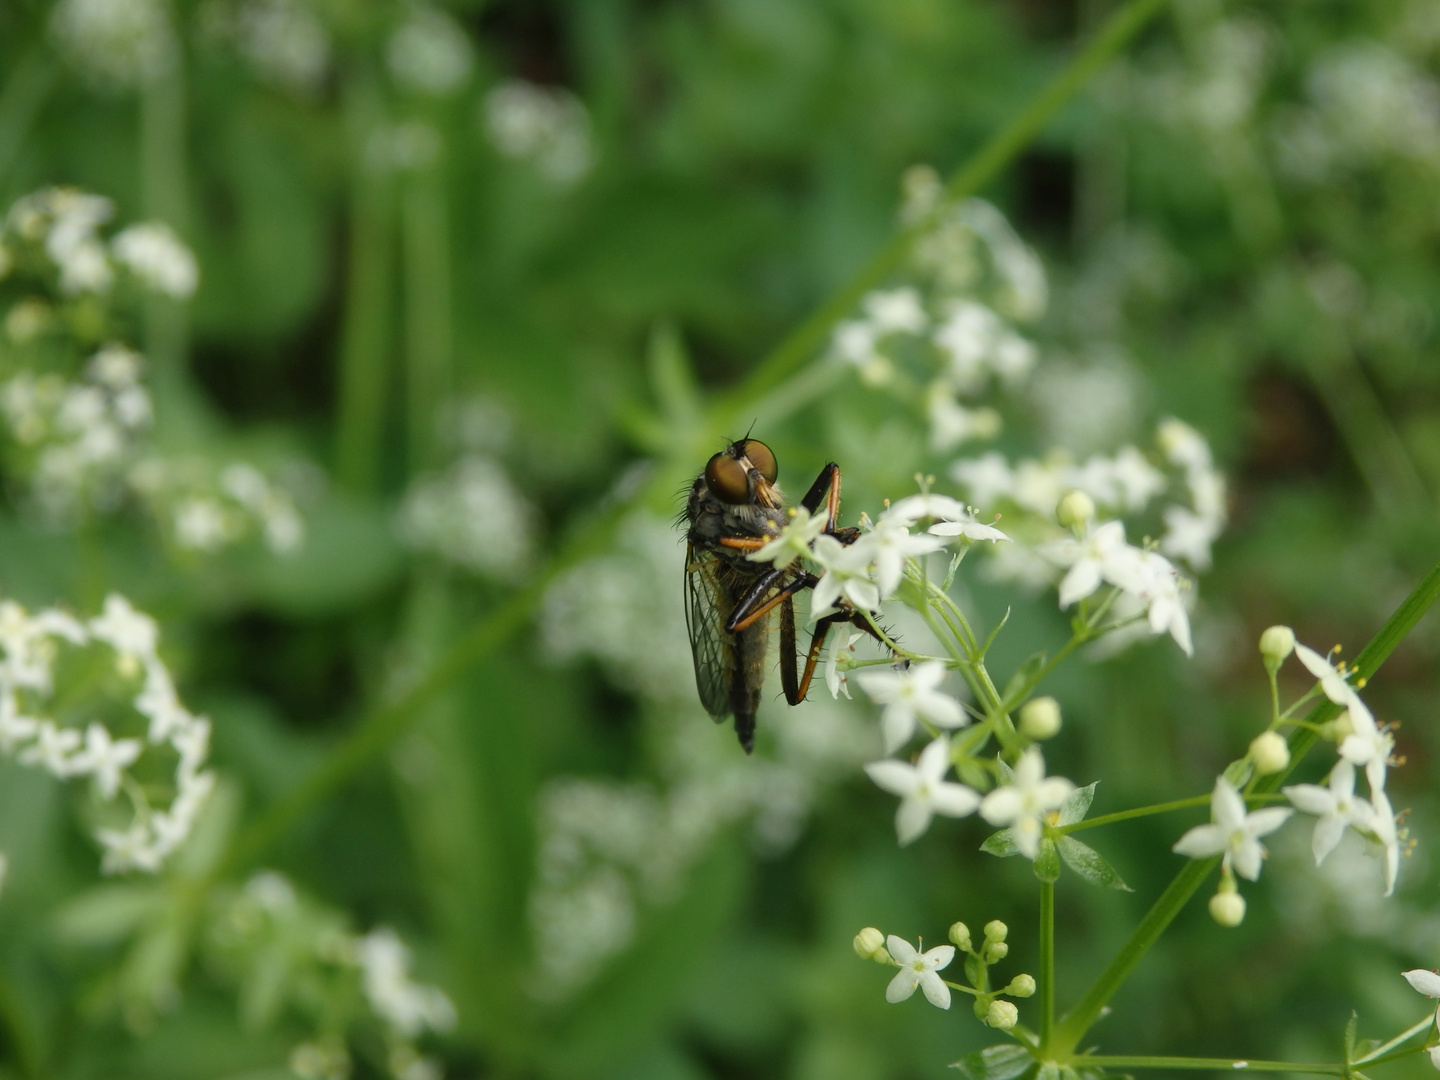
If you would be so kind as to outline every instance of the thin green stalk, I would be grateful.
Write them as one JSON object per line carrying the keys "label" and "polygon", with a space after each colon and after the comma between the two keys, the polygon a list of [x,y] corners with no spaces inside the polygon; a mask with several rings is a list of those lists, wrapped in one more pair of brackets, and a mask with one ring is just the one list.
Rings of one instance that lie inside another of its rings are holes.
{"label": "thin green stalk", "polygon": [[1365,1055],[1353,1062],[1351,1066],[1367,1065],[1383,1060],[1391,1060],[1386,1055],[1395,1047],[1419,1034],[1427,1032],[1435,1023],[1435,1016],[1433,1012],[1428,1012],[1423,1018],[1410,1028],[1382,1044],[1374,1048]]}
{"label": "thin green stalk", "polygon": [[1,185],[51,90],[57,82],[55,66],[43,41],[22,57],[0,91],[0,181]]}
{"label": "thin green stalk", "polygon": [[[372,711],[309,779],[270,809],[237,839],[223,865],[227,873],[243,868],[317,804],[359,772],[406,730],[421,706],[522,625],[554,576],[576,559],[598,548],[630,506],[661,502],[674,488],[676,470],[661,466],[650,484],[627,503],[611,505],[584,537],[572,543],[523,591],[492,613],[440,660],[415,690]],[[946,190],[952,200],[975,194],[1017,156],[1051,117],[1161,9],[1165,0],[1129,0],[1029,106],[955,173]],[[801,368],[824,343],[834,323],[846,316],[865,293],[902,262],[922,228],[903,232],[777,346],[738,390],[712,405],[705,424],[697,425],[697,445],[707,445],[713,434],[735,423],[738,416]]]}
{"label": "thin green stalk", "polygon": [[405,322],[408,463],[412,475],[433,464],[436,416],[449,388],[452,341],[452,319],[447,218],[442,166],[439,162],[407,179],[402,202],[402,229],[404,250]]}
{"label": "thin green stalk", "polygon": [[1088,1055],[1076,1060],[1081,1066],[1115,1070],[1141,1068],[1241,1072],[1267,1072],[1335,1076],[1346,1076],[1349,1068],[1343,1063],[1303,1063],[1227,1058],[1203,1058],[1144,1056],[1114,1056]]}
{"label": "thin green stalk", "polygon": [[[166,223],[184,236],[188,219],[185,140],[186,102],[183,59],[178,51],[169,66],[144,81],[139,92],[141,139],[141,188],[145,217]],[[145,302],[145,343],[152,375],[152,387],[158,400],[157,415],[163,417],[177,411],[164,407],[167,401],[173,402],[184,393],[184,363],[189,340],[185,305],[168,296],[150,295]]]}
{"label": "thin green stalk", "polygon": [[364,76],[352,76],[346,88],[346,116],[352,150],[350,232],[346,297],[339,357],[339,396],[334,468],[339,485],[355,492],[371,493],[378,487],[389,377],[393,298],[393,174],[369,160],[369,139],[384,118],[378,90]]}
{"label": "thin green stalk", "polygon": [[[1215,858],[1188,861],[1157,900],[1104,971],[1060,1022],[1052,1052],[1058,1059],[1068,1059],[1113,996],[1221,859]],[[1356,658],[1355,665],[1361,677],[1369,679],[1440,596],[1440,564],[1436,564]],[[1269,794],[1279,789],[1291,770],[1318,739],[1317,726],[1338,715],[1339,707],[1327,699],[1317,703],[1307,718],[1307,725],[1296,729],[1290,736],[1291,764],[1285,771],[1263,777],[1254,787],[1256,794]]]}
{"label": "thin green stalk", "polygon": [[1055,965],[1054,960],[1055,940],[1054,936],[1055,906],[1054,885],[1053,881],[1041,881],[1040,886],[1040,976],[1038,983],[1041,1011],[1039,1033],[1041,1053],[1048,1047],[1055,1020]]}
{"label": "thin green stalk", "polygon": [[1212,795],[1206,794],[1153,805],[1116,812],[1081,821],[1070,825],[1054,827],[1055,834],[1064,835],[1085,829],[1183,809],[1187,809],[1206,806],[1211,802]]}

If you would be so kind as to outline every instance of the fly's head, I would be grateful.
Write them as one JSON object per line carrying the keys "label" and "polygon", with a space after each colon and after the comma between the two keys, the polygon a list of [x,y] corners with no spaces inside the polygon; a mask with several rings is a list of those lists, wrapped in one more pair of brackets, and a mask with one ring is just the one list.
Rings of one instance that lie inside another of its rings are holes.
{"label": "fly's head", "polygon": [[703,542],[724,535],[766,536],[775,533],[784,523],[784,499],[776,483],[778,468],[773,452],[758,440],[746,438],[736,441],[711,457],[702,474],[694,481],[685,512],[691,524],[693,539]]}

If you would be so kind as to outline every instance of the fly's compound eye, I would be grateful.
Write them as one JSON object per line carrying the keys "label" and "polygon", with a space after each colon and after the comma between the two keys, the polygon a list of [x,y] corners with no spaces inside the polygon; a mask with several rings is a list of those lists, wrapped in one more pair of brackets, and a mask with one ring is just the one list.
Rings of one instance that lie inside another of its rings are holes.
{"label": "fly's compound eye", "polygon": [[714,455],[707,464],[704,475],[706,484],[711,493],[723,502],[732,505],[740,505],[749,501],[750,496],[747,470],[734,458],[723,452]]}
{"label": "fly's compound eye", "polygon": [[743,453],[769,484],[775,484],[778,474],[778,466],[773,453],[768,446],[758,440],[750,439],[743,443]]}

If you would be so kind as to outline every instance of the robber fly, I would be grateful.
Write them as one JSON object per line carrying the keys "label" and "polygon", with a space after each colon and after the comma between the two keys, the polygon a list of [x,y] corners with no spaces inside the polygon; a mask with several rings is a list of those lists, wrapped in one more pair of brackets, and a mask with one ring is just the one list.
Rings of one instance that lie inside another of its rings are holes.
{"label": "robber fly", "polygon": [[[847,621],[874,635],[868,622],[847,605],[817,621],[802,673],[798,673],[793,595],[818,583],[819,578],[795,562],[781,570],[746,558],[779,534],[790,518],[777,483],[778,467],[773,452],[764,444],[747,436],[712,456],[691,487],[680,521],[686,526],[685,611],[700,700],[717,723],[733,715],[736,734],[747,755],[753,750],[756,712],[765,675],[770,613],[780,607],[780,667],[785,698],[793,706],[805,699],[829,627]],[[825,504],[825,532],[847,546],[860,537],[858,528],[836,528],[841,479],[836,463],[825,465],[800,504],[813,514]]]}

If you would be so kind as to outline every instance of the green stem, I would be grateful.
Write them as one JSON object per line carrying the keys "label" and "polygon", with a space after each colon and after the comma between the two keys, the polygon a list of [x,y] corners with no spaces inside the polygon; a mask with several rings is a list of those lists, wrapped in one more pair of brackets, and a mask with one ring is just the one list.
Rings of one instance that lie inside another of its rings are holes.
{"label": "green stem", "polygon": [[[675,486],[677,471],[661,466],[649,484],[629,502],[609,505],[603,516],[538,574],[530,586],[489,615],[439,661],[415,690],[372,711],[309,779],[273,806],[238,838],[222,864],[224,872],[239,870],[261,854],[314,806],[358,773],[410,726],[422,705],[508,638],[528,617],[550,581],[563,569],[608,541],[624,512],[634,505],[662,503]],[[979,190],[1018,155],[1055,112],[1101,67],[1118,53],[1161,8],[1165,0],[1129,0],[1026,109],[955,173],[946,190],[951,201],[967,197]],[[695,445],[703,448],[759,399],[800,369],[826,340],[834,323],[848,314],[862,296],[901,262],[925,226],[925,222],[896,238],[776,347],[739,389],[713,405],[704,424],[697,425]]]}
{"label": "green stem", "polygon": [[[1187,862],[1145,916],[1116,956],[1060,1023],[1053,1052],[1061,1059],[1068,1059],[1120,986],[1221,859],[1215,858]],[[1440,596],[1440,564],[1436,564],[1356,658],[1355,664],[1360,676],[1369,679]],[[1297,729],[1290,735],[1291,765],[1284,771],[1263,777],[1255,786],[1255,794],[1269,794],[1279,789],[1292,769],[1319,738],[1314,728],[1339,714],[1340,708],[1326,699],[1316,704],[1307,718],[1307,725]]]}
{"label": "green stem", "polygon": [[1088,828],[1179,810],[1205,806],[1210,803],[1212,795],[1206,794],[1099,816],[1069,825],[1054,827],[1053,831],[1060,835],[1065,835]]}
{"label": "green stem", "polygon": [[56,69],[43,42],[21,58],[0,92],[0,186],[56,82]]}
{"label": "green stem", "polygon": [[439,161],[407,179],[402,202],[404,257],[408,466],[412,475],[434,464],[436,416],[448,390],[452,346],[448,232],[442,168]]}
{"label": "green stem", "polygon": [[1368,1065],[1384,1060],[1392,1060],[1386,1054],[1395,1047],[1419,1034],[1426,1032],[1435,1025],[1435,1015],[1432,1011],[1410,1028],[1375,1048],[1359,1059],[1352,1062],[1352,1066]]}
{"label": "green stem", "polygon": [[1055,1017],[1054,917],[1055,913],[1054,882],[1042,881],[1040,887],[1040,977],[1038,981],[1041,1011],[1039,1034],[1041,1048],[1048,1047]]}
{"label": "green stem", "polygon": [[1303,1063],[1226,1058],[1202,1058],[1147,1056],[1116,1056],[1088,1055],[1075,1060],[1082,1067],[1094,1066],[1103,1069],[1115,1069],[1144,1068],[1241,1072],[1269,1072],[1343,1076],[1347,1075],[1348,1067],[1342,1063]]}
{"label": "green stem", "polygon": [[370,493],[378,487],[391,349],[393,233],[393,184],[388,169],[369,161],[369,141],[384,119],[378,90],[364,77],[354,76],[346,87],[345,103],[351,148],[351,201],[348,275],[339,360],[339,397],[334,467],[339,484],[353,492]]}
{"label": "green stem", "polygon": [[[947,182],[946,202],[952,204],[976,194],[995,178],[1041,131],[1047,122],[1161,10],[1166,0],[1128,0],[1017,117],[979,149]],[[802,367],[825,342],[835,323],[846,316],[867,292],[903,263],[917,239],[933,226],[934,218],[923,220],[903,232],[872,258],[848,284],[826,301],[756,368],[743,385],[716,404],[713,432],[738,422],[754,402]]]}

